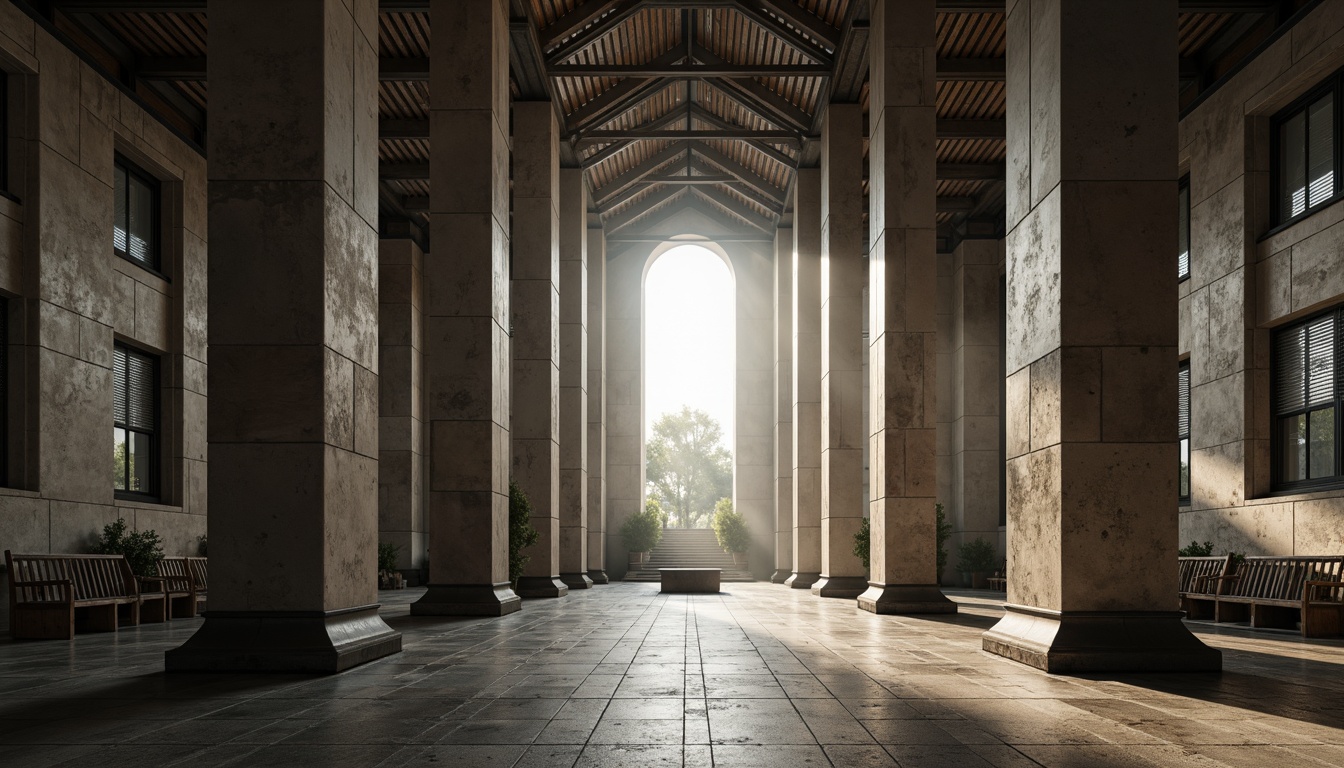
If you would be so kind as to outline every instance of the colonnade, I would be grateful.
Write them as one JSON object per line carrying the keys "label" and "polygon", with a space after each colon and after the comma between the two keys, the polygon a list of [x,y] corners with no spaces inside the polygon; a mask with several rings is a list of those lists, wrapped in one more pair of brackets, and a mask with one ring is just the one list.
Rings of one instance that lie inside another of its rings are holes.
{"label": "colonnade", "polygon": [[[378,618],[370,542],[383,526],[427,539],[429,584],[412,614],[498,616],[520,609],[520,597],[553,598],[603,582],[617,552],[609,510],[641,502],[639,363],[606,355],[639,331],[640,297],[626,290],[635,268],[608,260],[605,235],[590,223],[582,170],[560,168],[558,119],[551,102],[509,102],[509,17],[503,0],[434,0],[430,92],[432,253],[385,244],[380,255],[377,239],[377,3],[239,5],[211,0],[211,399],[258,418],[210,422],[210,531],[216,562],[212,606],[201,631],[167,656],[169,669],[342,669],[399,650],[401,638]],[[1173,1],[1100,8],[1008,0],[1007,319],[1008,615],[984,637],[985,650],[1053,671],[1211,669],[1221,661],[1182,626],[1175,608],[1175,281],[1165,279],[1176,222],[1176,46]],[[764,268],[746,270],[775,321],[764,337],[773,357],[773,391],[756,393],[772,450],[751,497],[775,495],[755,536],[773,556],[773,581],[880,614],[954,613],[936,581],[937,415],[935,0],[873,0],[867,275],[869,418],[863,418],[863,115],[858,104],[827,105],[819,167],[797,169],[790,226],[779,228]],[[540,537],[515,594],[508,577],[508,479],[527,491]],[[865,572],[851,545],[863,518],[863,441],[868,440],[871,565]],[[258,54],[269,30],[286,32],[285,54]],[[419,489],[379,496],[382,483]]]}

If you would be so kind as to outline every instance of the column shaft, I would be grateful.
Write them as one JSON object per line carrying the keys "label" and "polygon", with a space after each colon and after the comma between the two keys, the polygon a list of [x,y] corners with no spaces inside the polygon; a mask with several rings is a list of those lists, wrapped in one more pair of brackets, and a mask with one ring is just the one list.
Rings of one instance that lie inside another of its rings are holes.
{"label": "column shaft", "polygon": [[433,152],[431,158],[430,233],[437,247],[424,266],[428,292],[425,315],[425,417],[429,431],[428,485],[425,511],[429,540],[430,590],[410,608],[416,615],[502,615],[519,609],[521,600],[510,590],[508,568],[509,391],[508,196],[508,17],[503,0],[430,0],[435,27],[447,31],[432,42],[430,123]]}
{"label": "column shaft", "polygon": [[587,235],[588,314],[587,318],[588,350],[587,392],[588,404],[588,575],[595,584],[607,584],[609,580],[606,570],[606,488],[605,475],[606,453],[606,353],[605,332],[606,252],[604,231],[599,228],[590,228]]}
{"label": "column shaft", "polygon": [[511,283],[511,302],[513,331],[512,424],[512,477],[531,502],[531,522],[540,535],[536,544],[522,551],[529,558],[516,589],[522,597],[558,597],[567,594],[568,588],[560,579],[559,448],[559,127],[551,102],[516,102],[513,109],[513,267]]}
{"label": "column shaft", "polygon": [[784,583],[792,573],[793,553],[793,484],[792,376],[793,314],[792,310],[793,274],[793,231],[791,227],[781,227],[775,231],[775,287],[774,306],[776,339],[775,352],[775,412],[774,449],[776,472],[775,507],[775,571],[771,578],[772,583]]}
{"label": "column shaft", "polygon": [[1006,616],[983,637],[984,649],[1052,672],[1217,670],[1222,658],[1186,630],[1177,607],[1176,401],[1177,285],[1170,275],[1171,245],[1176,239],[1177,112],[1175,3],[1171,0],[1092,5],[1018,1],[1008,14],[1007,331],[1008,603]]}
{"label": "column shaft", "polygon": [[953,613],[957,608],[938,589],[936,559],[937,425],[936,223],[935,0],[878,0],[873,7],[871,50],[872,91],[871,250],[869,259],[871,436],[870,441],[870,585],[857,602],[861,609],[878,613]]}
{"label": "column shaft", "polygon": [[821,318],[821,178],[819,169],[799,168],[795,184],[794,259],[792,305],[793,320],[792,381],[793,407],[793,543],[792,574],[784,583],[792,588],[810,589],[820,576],[821,564]]}
{"label": "column shaft", "polygon": [[587,195],[583,171],[580,167],[560,170],[560,241],[559,264],[560,314],[559,318],[560,360],[559,400],[560,414],[560,507],[560,579],[573,590],[592,587],[593,581],[588,575],[588,432],[589,428],[587,386],[588,369],[587,298],[588,283],[587,270]]}
{"label": "column shaft", "polygon": [[858,104],[830,104],[822,131],[821,384],[821,576],[812,588],[813,594],[825,597],[855,598],[867,588],[867,575],[860,559],[853,554],[854,538],[864,517],[862,488],[864,431],[862,398],[863,228],[862,169],[862,109]]}
{"label": "column shaft", "polygon": [[411,239],[390,239],[379,242],[379,255],[379,542],[398,545],[397,566],[416,585],[424,562],[423,487],[422,333],[422,283],[423,255],[419,246]]}
{"label": "column shaft", "polygon": [[166,653],[168,671],[336,672],[401,650],[401,637],[379,618],[376,586],[378,409],[377,162],[377,9],[374,0],[334,4],[312,0],[267,4],[210,1],[217,48],[209,65],[220,108],[210,113],[209,216],[213,231],[210,279],[209,530],[215,551],[210,616],[184,645]]}

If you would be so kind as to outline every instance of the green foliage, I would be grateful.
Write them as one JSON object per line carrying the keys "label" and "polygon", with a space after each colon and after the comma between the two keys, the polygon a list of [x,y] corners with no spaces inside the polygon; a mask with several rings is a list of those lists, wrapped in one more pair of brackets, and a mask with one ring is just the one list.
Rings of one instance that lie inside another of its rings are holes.
{"label": "green foliage", "polygon": [[959,560],[956,567],[958,572],[967,573],[985,572],[993,570],[996,563],[996,555],[994,546],[982,538],[978,537],[974,540],[962,543],[958,549]]}
{"label": "green foliage", "polygon": [[868,518],[864,518],[861,523],[859,530],[854,534],[854,545],[853,552],[861,561],[865,569],[870,568],[870,551],[871,533],[870,522]]}
{"label": "green foliage", "polygon": [[152,528],[142,531],[127,531],[128,527],[123,517],[114,522],[105,526],[101,535],[93,547],[93,554],[121,555],[125,557],[133,573],[139,576],[158,576],[158,566],[164,557],[162,544],[162,540]]}
{"label": "green foliage", "polygon": [[1239,568],[1246,559],[1246,553],[1228,552],[1232,559],[1232,566],[1234,571]]}
{"label": "green foliage", "polygon": [[401,547],[398,545],[388,542],[382,542],[378,544],[377,559],[379,572],[390,572],[396,570],[396,566],[397,556]]}
{"label": "green foliage", "polygon": [[649,495],[659,497],[669,508],[672,528],[703,527],[708,523],[717,500],[732,493],[732,457],[724,446],[721,426],[705,412],[684,407],[679,413],[662,415],[653,425],[652,435],[646,448],[648,488]]}
{"label": "green foliage", "polygon": [[522,554],[522,550],[536,543],[540,534],[530,522],[531,508],[530,502],[526,495],[514,481],[510,479],[509,492],[509,582],[516,584],[531,557]]}
{"label": "green foliage", "polygon": [[1207,557],[1212,555],[1213,545],[1212,541],[1206,541],[1202,544],[1192,540],[1188,546],[1180,548],[1178,551],[1179,556],[1184,557]]}
{"label": "green foliage", "polygon": [[746,553],[750,543],[750,538],[743,516],[734,510],[731,499],[725,497],[716,502],[712,525],[716,538],[720,546],[724,551],[734,553]]}
{"label": "green foliage", "polygon": [[621,527],[621,533],[628,552],[649,552],[660,542],[666,518],[657,499],[651,498],[646,501],[644,510],[631,516]]}
{"label": "green foliage", "polygon": [[936,545],[937,549],[936,558],[938,573],[941,574],[947,563],[949,554],[946,548],[946,543],[949,539],[953,530],[952,524],[947,522],[943,503],[936,503],[935,507],[936,515]]}
{"label": "green foliage", "polygon": [[202,557],[207,557],[207,535],[202,535],[197,537],[197,543],[198,555]]}

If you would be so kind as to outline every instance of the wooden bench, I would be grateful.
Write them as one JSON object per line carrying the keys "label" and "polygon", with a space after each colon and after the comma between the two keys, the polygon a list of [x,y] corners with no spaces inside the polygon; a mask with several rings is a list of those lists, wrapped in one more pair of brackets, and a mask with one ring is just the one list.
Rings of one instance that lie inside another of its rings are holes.
{"label": "wooden bench", "polygon": [[1271,627],[1294,628],[1299,621],[1302,636],[1319,637],[1339,633],[1344,619],[1344,602],[1340,599],[1344,586],[1344,555],[1331,556],[1246,557],[1233,574],[1217,578],[1223,585],[1215,598],[1215,621],[1250,621],[1252,627]]}
{"label": "wooden bench", "polygon": [[1179,589],[1180,607],[1190,619],[1212,619],[1215,613],[1217,594],[1223,589],[1226,582],[1224,578],[1235,572],[1234,558],[1231,554],[1219,557],[1179,557]]}
{"label": "wooden bench", "polygon": [[721,568],[659,568],[661,592],[666,593],[720,593]]}
{"label": "wooden bench", "polygon": [[[73,638],[76,629],[91,631],[116,631],[121,620],[119,614],[125,611],[127,624],[137,625],[142,621],[164,621],[166,617],[166,595],[161,590],[163,581],[154,577],[136,577],[123,556],[110,555],[14,554],[6,549],[5,560],[9,578],[10,620],[11,635],[16,639]],[[155,591],[142,591],[141,583],[154,585]]]}
{"label": "wooden bench", "polygon": [[205,604],[207,598],[206,557],[164,557],[159,566],[159,577],[164,578],[171,618],[195,617]]}

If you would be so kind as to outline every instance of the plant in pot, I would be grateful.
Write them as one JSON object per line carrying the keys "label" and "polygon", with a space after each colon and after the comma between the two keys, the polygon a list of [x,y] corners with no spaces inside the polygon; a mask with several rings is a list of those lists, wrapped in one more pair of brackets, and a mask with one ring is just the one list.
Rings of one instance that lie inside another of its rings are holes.
{"label": "plant in pot", "polygon": [[721,548],[726,552],[733,553],[734,565],[740,567],[745,565],[746,554],[750,541],[744,518],[734,510],[732,500],[728,498],[722,498],[716,503],[712,524],[716,538]]}
{"label": "plant in pot", "polygon": [[139,577],[158,577],[158,567],[164,556],[161,537],[152,529],[127,532],[128,527],[124,518],[119,518],[116,522],[104,526],[102,533],[92,548],[92,554],[119,555],[124,556],[133,574]]}
{"label": "plant in pot", "polygon": [[403,589],[406,585],[405,578],[396,568],[397,556],[401,546],[388,542],[382,542],[378,544],[377,556],[379,589]]}
{"label": "plant in pot", "polygon": [[530,501],[518,485],[511,478],[509,487],[509,579],[512,588],[516,589],[519,580],[530,557],[522,554],[522,550],[536,543],[539,538],[539,533],[530,521],[531,511]]}
{"label": "plant in pot", "polygon": [[996,555],[994,546],[978,536],[975,540],[962,543],[958,549],[959,560],[956,567],[963,575],[963,585],[968,579],[972,588],[983,589],[987,586],[987,574],[993,569],[996,562]]}
{"label": "plant in pot", "polygon": [[658,545],[662,537],[665,517],[658,499],[649,497],[646,501],[643,511],[631,516],[622,526],[621,534],[629,555],[630,568],[637,568],[642,565],[648,552]]}
{"label": "plant in pot", "polygon": [[853,535],[854,543],[853,554],[860,559],[865,570],[870,570],[871,540],[871,528],[869,518],[863,518],[858,531]]}

